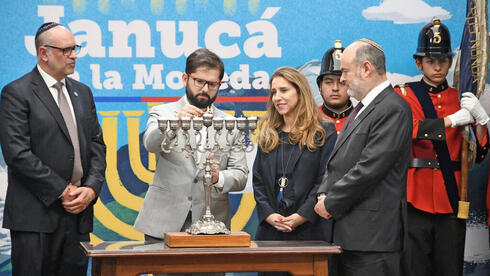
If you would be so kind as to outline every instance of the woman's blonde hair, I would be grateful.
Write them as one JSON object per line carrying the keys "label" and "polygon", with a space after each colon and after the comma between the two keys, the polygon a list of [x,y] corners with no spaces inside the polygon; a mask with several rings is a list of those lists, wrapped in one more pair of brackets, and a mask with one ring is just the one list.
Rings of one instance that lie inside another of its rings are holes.
{"label": "woman's blonde hair", "polygon": [[[281,77],[290,83],[296,90],[298,94],[298,101],[295,110],[296,116],[294,120],[293,125],[289,134],[289,143],[298,144],[300,148],[306,146],[309,151],[313,151],[318,147],[324,144],[326,137],[326,133],[320,122],[318,108],[315,103],[312,94],[309,84],[305,76],[299,71],[290,67],[281,67],[276,70],[270,79],[270,86],[272,86],[272,82],[274,78]],[[260,130],[258,143],[262,152],[269,153],[279,145],[279,137],[278,132],[284,124],[283,116],[278,113],[272,101],[272,93],[269,91],[269,98],[266,112],[259,122],[259,128]]]}

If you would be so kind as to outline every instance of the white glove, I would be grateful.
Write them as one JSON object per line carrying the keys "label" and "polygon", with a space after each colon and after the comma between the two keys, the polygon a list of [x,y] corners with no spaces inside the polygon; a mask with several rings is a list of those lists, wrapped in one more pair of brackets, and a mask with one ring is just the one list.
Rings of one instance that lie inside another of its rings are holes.
{"label": "white glove", "polygon": [[465,92],[462,94],[461,103],[461,107],[469,111],[474,118],[477,123],[481,125],[486,125],[489,120],[489,117],[487,113],[479,101],[473,93],[469,92]]}
{"label": "white glove", "polygon": [[452,114],[447,116],[451,121],[451,127],[466,125],[474,122],[474,120],[469,111],[463,108]]}

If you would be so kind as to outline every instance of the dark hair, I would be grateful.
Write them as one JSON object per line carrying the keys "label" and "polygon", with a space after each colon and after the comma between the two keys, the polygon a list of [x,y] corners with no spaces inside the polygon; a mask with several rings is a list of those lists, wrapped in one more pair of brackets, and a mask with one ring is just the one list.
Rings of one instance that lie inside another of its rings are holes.
{"label": "dark hair", "polygon": [[199,48],[189,55],[186,61],[186,65],[185,72],[188,74],[194,73],[198,67],[205,67],[213,69],[218,69],[220,72],[219,79],[222,80],[224,73],[224,65],[221,59],[216,54],[209,50],[204,48]]}
{"label": "dark hair", "polygon": [[35,43],[36,53],[38,53],[39,47],[46,43],[45,41],[46,39],[44,35],[42,35],[42,34],[50,29],[55,27],[57,26],[61,26],[61,24],[54,22],[47,22],[43,24],[38,28],[38,29],[35,36]]}
{"label": "dark hair", "polygon": [[439,62],[443,61],[447,58],[451,64],[453,60],[453,57],[449,55],[441,55],[439,56],[414,56],[414,59],[420,62],[422,62],[423,58],[428,58],[439,61]]}
{"label": "dark hair", "polygon": [[358,64],[366,60],[370,62],[375,68],[378,74],[382,75],[386,73],[385,61],[385,57],[384,52],[382,48],[379,44],[374,41],[369,39],[364,38],[357,41],[363,42],[357,49],[355,59]]}

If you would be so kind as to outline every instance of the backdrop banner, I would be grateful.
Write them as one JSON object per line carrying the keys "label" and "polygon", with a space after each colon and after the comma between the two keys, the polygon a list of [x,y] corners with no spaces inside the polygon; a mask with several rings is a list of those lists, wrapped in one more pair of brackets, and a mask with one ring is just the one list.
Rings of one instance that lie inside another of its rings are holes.
{"label": "backdrop banner", "polygon": [[[318,106],[323,102],[315,82],[320,69],[320,61],[327,49],[333,47],[335,40],[341,40],[345,47],[356,39],[369,38],[378,42],[384,48],[389,81],[394,84],[420,80],[421,76],[413,60],[419,29],[436,16],[450,29],[453,49],[458,51],[466,18],[466,1],[412,0],[316,0],[298,1],[276,0],[97,0],[25,0],[21,1],[4,1],[0,14],[0,25],[2,57],[0,61],[0,88],[32,70],[36,63],[34,36],[38,27],[45,22],[55,21],[69,28],[82,48],[77,60],[76,70],[72,77],[90,86],[94,94],[99,118],[107,148],[106,183],[95,206],[94,231],[90,236],[92,242],[143,240],[143,235],[132,227],[156,168],[155,155],[147,152],[141,142],[151,106],[177,100],[185,93],[181,80],[186,58],[195,48],[204,47],[216,52],[225,62],[225,75],[216,102],[217,107],[235,116],[261,116],[265,111],[269,87],[269,78],[277,67],[290,66],[299,69],[308,79]],[[465,258],[465,275],[490,275],[490,258],[488,220],[485,204],[487,190],[489,165],[488,159],[472,168],[469,183],[470,217],[468,221]],[[233,215],[231,231],[245,231],[254,236],[257,222],[250,175],[246,189],[242,192],[230,195]],[[11,275],[9,230],[0,228],[0,275]],[[2,216],[7,184],[7,168],[2,156],[0,162],[0,220]],[[481,99],[490,112],[490,93],[483,93]],[[255,150],[246,155],[251,169]],[[448,75],[449,84],[453,83],[454,64]]]}

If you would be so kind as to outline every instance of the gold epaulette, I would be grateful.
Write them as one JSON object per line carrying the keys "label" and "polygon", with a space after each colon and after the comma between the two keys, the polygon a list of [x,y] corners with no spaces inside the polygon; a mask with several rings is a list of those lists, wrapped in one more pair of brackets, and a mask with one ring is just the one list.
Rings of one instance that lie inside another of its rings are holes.
{"label": "gold epaulette", "polygon": [[395,87],[399,87],[401,92],[403,96],[407,96],[406,87],[408,87],[408,85],[406,84],[398,84],[400,85],[396,85]]}

